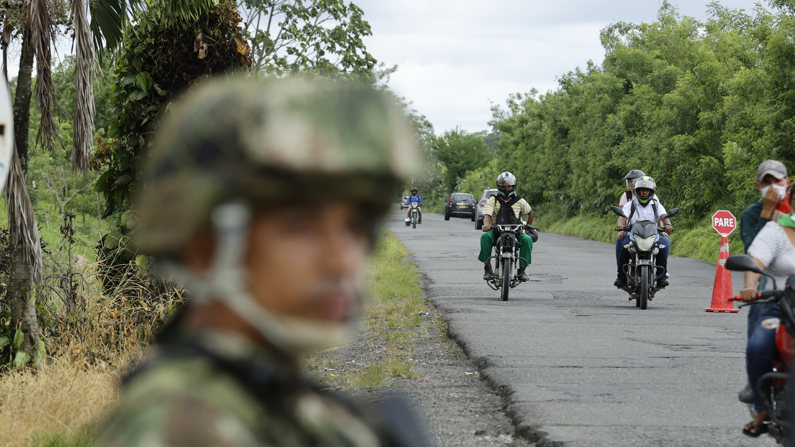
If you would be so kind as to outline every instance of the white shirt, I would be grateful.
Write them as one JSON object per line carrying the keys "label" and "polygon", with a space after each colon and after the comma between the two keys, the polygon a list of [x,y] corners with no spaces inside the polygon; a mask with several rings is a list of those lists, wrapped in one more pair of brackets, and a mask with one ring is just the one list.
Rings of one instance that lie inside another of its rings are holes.
{"label": "white shirt", "polygon": [[[751,256],[760,260],[765,266],[765,272],[769,274],[775,278],[779,288],[783,288],[786,280],[789,275],[795,274],[795,248],[790,241],[784,229],[775,222],[767,222],[757,235],[747,252]],[[768,288],[773,288],[769,283]]]}
{"label": "white shirt", "polygon": [[[623,208],[624,205],[630,201],[626,198],[626,193],[623,193],[620,198],[619,204],[618,206]],[[653,199],[658,201],[658,205],[659,204],[659,200],[658,196],[654,193],[653,198]],[[636,198],[636,196],[633,191],[632,195],[632,199]]]}
{"label": "white shirt", "polygon": [[[630,218],[627,224],[632,224],[637,221],[646,220],[656,222],[660,217],[668,213],[661,203],[657,202],[657,216],[655,216],[653,204],[656,200],[652,199],[644,208],[637,199],[636,197],[630,202],[626,203],[623,207],[624,215]],[[630,217],[632,206],[633,202],[635,205],[635,213]]]}

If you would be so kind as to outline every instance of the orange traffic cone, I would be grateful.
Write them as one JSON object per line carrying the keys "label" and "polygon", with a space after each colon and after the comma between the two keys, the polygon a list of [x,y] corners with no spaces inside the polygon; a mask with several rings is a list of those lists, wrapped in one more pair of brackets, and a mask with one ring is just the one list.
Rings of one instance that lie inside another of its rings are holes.
{"label": "orange traffic cone", "polygon": [[729,256],[729,241],[727,236],[721,236],[721,244],[716,271],[712,297],[711,307],[704,310],[708,312],[730,312],[735,313],[740,310],[734,309],[732,303],[729,299],[732,295],[731,274],[725,267],[725,263]]}

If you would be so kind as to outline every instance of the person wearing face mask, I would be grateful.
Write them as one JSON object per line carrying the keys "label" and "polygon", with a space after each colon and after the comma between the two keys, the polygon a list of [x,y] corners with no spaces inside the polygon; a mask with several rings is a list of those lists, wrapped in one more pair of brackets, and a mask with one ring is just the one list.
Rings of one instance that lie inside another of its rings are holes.
{"label": "person wearing face mask", "polygon": [[[757,170],[757,177],[754,186],[760,193],[762,198],[745,208],[740,218],[740,234],[746,253],[761,229],[769,222],[775,222],[787,213],[791,212],[789,202],[787,198],[787,187],[790,182],[785,165],[778,160],[766,160],[760,164]],[[765,309],[763,305],[749,306],[747,337],[751,338],[754,330],[759,324],[759,320]],[[753,403],[753,398],[751,386],[747,384],[738,394],[739,400],[745,403]],[[764,290],[767,282],[763,276],[758,282],[758,291]]]}
{"label": "person wearing face mask", "polygon": [[746,252],[761,229],[770,221],[776,221],[784,215],[791,212],[787,195],[787,188],[790,182],[786,168],[782,162],[775,160],[767,160],[760,164],[757,170],[757,179],[753,186],[760,191],[762,199],[746,207],[742,214],[740,222],[740,233]]}
{"label": "person wearing face mask", "polygon": [[[753,438],[767,431],[766,421],[768,414],[765,396],[759,392],[765,393],[768,387],[757,388],[760,377],[772,370],[772,361],[779,354],[775,342],[776,330],[781,323],[780,319],[782,310],[777,300],[773,302],[755,304],[750,308],[758,308],[758,315],[753,325],[749,322],[749,335],[746,348],[746,367],[749,383],[753,384],[752,391],[752,402],[757,415],[743,427],[743,433]],[[784,284],[788,276],[795,275],[795,222],[791,213],[782,215],[777,221],[768,221],[758,233],[747,251],[758,268],[774,278],[779,285]],[[756,300],[760,289],[759,280],[762,275],[752,272],[744,272],[744,288],[740,291],[739,299],[746,302]],[[794,184],[789,187],[790,196],[788,205],[795,206],[795,198],[791,194]]]}

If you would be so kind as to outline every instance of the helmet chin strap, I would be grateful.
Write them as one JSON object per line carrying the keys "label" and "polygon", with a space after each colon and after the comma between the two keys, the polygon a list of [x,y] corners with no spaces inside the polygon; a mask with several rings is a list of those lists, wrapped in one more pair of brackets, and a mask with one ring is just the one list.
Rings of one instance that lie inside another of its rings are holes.
{"label": "helmet chin strap", "polygon": [[247,271],[244,260],[247,246],[251,209],[244,203],[234,202],[220,205],[214,210],[211,221],[216,238],[216,251],[211,266],[206,274],[200,276],[182,265],[171,264],[165,267],[181,280],[195,301],[199,303],[215,300],[224,304],[238,316],[249,324],[274,346],[286,352],[303,352],[311,350],[328,348],[345,344],[352,338],[352,324],[320,322],[306,319],[274,315],[256,301],[246,288],[247,280]]}

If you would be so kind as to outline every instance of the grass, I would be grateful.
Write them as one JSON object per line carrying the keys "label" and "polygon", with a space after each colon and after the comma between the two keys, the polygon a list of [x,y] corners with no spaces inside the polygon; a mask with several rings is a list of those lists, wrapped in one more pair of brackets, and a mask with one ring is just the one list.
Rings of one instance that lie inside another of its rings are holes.
{"label": "grass", "polygon": [[[94,262],[96,258],[96,246],[102,236],[110,230],[110,225],[108,221],[100,221],[96,215],[74,213],[78,215],[73,219],[74,236],[75,242],[73,248],[73,255],[82,257],[89,262]],[[58,211],[46,206],[42,207],[33,206],[36,210],[36,219],[41,240],[50,247],[60,244],[64,237],[61,233],[60,228],[63,222],[63,216]],[[8,209],[5,201],[0,201],[0,222],[8,223]]]}
{"label": "grass", "polygon": [[365,368],[365,369],[354,374],[349,378],[352,389],[370,388],[388,386],[394,378],[400,377],[405,378],[414,378],[418,376],[413,370],[411,365],[405,361],[398,358],[387,358]]}
{"label": "grass", "polygon": [[[413,378],[417,376],[409,357],[413,346],[413,338],[419,334],[426,335],[428,330],[423,323],[429,309],[422,290],[418,269],[408,261],[408,252],[392,233],[384,232],[380,240],[371,264],[369,288],[369,299],[363,312],[364,348],[368,351],[365,360],[352,365],[340,365],[344,362],[329,360],[330,356],[348,356],[336,352],[319,354],[309,359],[309,369],[313,371],[336,370],[340,372],[314,374],[314,378],[332,388],[354,390],[389,386],[395,378]],[[432,321],[433,330],[444,334],[443,320]]]}
{"label": "grass", "polygon": [[[6,447],[81,447],[91,445],[98,429],[98,425],[118,395],[118,380],[127,362],[120,360],[112,363],[98,361],[90,362],[75,360],[74,349],[62,349],[70,354],[52,357],[38,369],[6,370],[0,377],[0,445]],[[369,288],[370,299],[364,310],[363,320],[364,338],[367,348],[378,352],[376,356],[343,371],[347,358],[343,355],[341,360],[324,358],[323,354],[309,358],[310,370],[340,370],[340,373],[325,374],[321,381],[331,386],[346,389],[364,389],[388,386],[396,378],[417,378],[410,357],[413,337],[420,333],[445,333],[445,323],[437,317],[427,324],[428,305],[425,301],[417,268],[409,262],[407,251],[391,233],[385,233],[380,240],[371,264]],[[132,358],[137,347],[134,343],[118,356]]]}
{"label": "grass", "polygon": [[[676,256],[689,257],[702,260],[715,265],[717,261],[721,238],[711,226],[709,218],[705,218],[701,221],[684,221],[677,222],[675,216],[673,219],[676,230],[671,236],[671,254]],[[551,217],[539,219],[536,222],[544,231],[611,243],[615,242],[616,236],[614,229],[616,222],[616,216],[612,214],[606,215],[581,215],[566,219]],[[744,253],[744,249],[739,236],[739,229],[730,236],[730,254]]]}
{"label": "grass", "polygon": [[0,445],[11,447],[23,446],[52,447],[72,447],[88,445],[95,427],[95,421],[104,413],[117,396],[118,371],[105,367],[84,367],[60,357],[36,370],[26,369],[6,372],[0,379]]}

